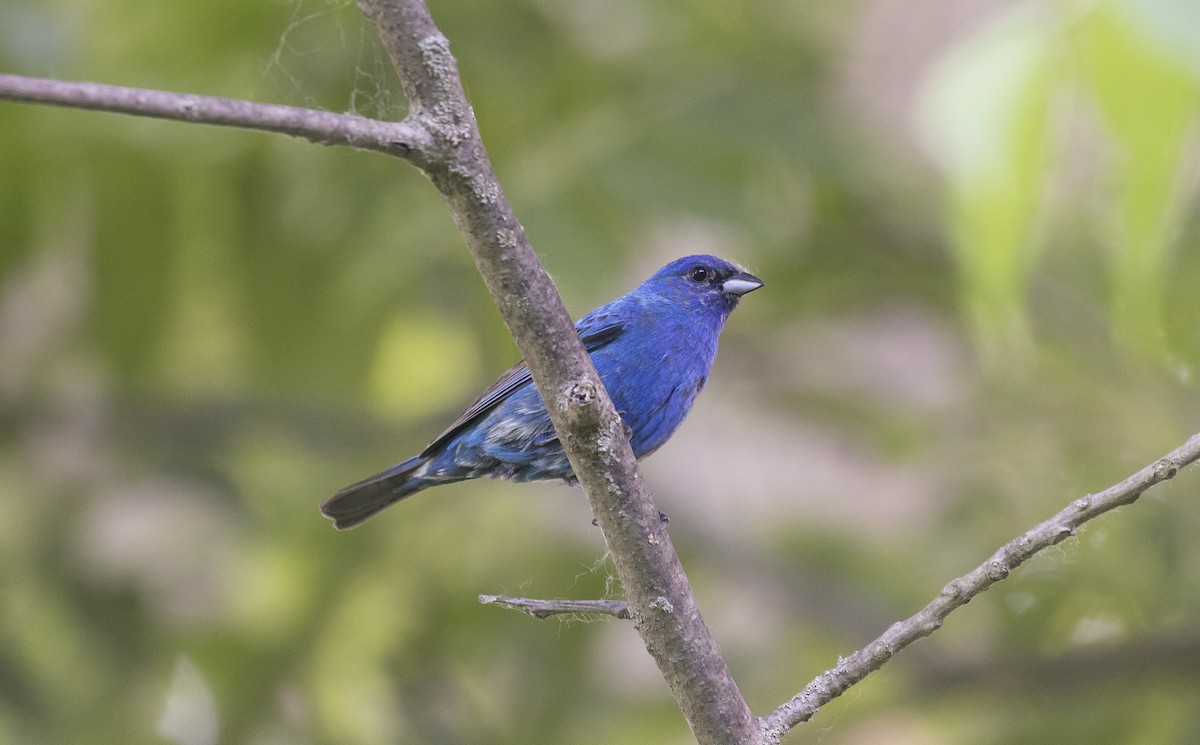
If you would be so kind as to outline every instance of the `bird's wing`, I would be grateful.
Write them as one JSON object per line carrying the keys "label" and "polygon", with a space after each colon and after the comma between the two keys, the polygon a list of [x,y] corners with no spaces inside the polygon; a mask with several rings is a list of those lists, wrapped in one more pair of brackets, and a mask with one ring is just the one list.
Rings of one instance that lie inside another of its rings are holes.
{"label": "bird's wing", "polygon": [[[427,457],[473,422],[488,412],[516,391],[531,381],[531,374],[525,362],[521,360],[502,375],[491,385],[451,424],[427,446],[420,457]],[[581,319],[574,325],[587,351],[593,353],[616,339],[628,326],[602,308]]]}

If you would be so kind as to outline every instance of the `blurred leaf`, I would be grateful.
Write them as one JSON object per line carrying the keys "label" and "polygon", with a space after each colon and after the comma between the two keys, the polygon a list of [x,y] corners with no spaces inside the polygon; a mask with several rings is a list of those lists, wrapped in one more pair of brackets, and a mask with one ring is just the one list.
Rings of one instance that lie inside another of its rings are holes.
{"label": "blurred leaf", "polygon": [[927,148],[948,179],[947,224],[963,277],[962,295],[969,319],[985,358],[996,367],[1009,358],[1026,358],[1031,351],[1026,306],[1029,281],[1038,252],[1036,221],[1044,200],[1046,131],[1051,90],[1055,37],[1045,15],[1033,6],[1023,4],[949,50],[928,74],[919,105],[918,124]]}
{"label": "blurred leaf", "polygon": [[[439,317],[425,314],[394,317],[383,330],[371,375],[371,380],[380,412],[388,412],[414,419],[463,404],[470,400],[471,387],[483,376],[473,337]],[[454,370],[453,378],[447,379],[447,370]]]}
{"label": "blurred leaf", "polygon": [[[1164,42],[1163,33],[1154,33],[1168,13],[1189,19],[1191,29],[1200,33],[1200,22],[1193,3],[1171,3],[1161,0],[1141,6],[1130,3],[1103,3],[1082,19],[1077,31],[1085,77],[1116,150],[1112,179],[1117,207],[1109,224],[1113,298],[1111,312],[1115,336],[1126,348],[1162,360],[1165,338],[1163,323],[1165,291],[1185,196],[1195,189],[1184,189],[1188,171],[1187,147],[1195,147],[1200,110],[1200,71],[1193,43],[1189,54]],[[1190,15],[1170,10],[1183,4],[1194,8]]]}

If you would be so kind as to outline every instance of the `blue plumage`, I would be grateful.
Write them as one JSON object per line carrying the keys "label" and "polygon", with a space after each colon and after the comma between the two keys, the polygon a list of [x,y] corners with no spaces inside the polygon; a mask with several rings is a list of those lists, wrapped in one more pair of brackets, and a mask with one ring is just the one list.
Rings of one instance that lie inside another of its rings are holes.
{"label": "blue plumage", "polygon": [[[683,421],[707,379],[716,354],[719,332],[741,296],[763,286],[760,279],[719,258],[700,255],[682,258],[666,265],[635,290],[589,313],[575,325],[616,408],[630,429],[632,450],[639,460],[661,447]],[[482,477],[505,478],[516,482],[574,477],[527,367],[522,361],[503,375],[420,454],[342,490],[320,506],[340,530],[353,527],[391,504],[429,486]]]}

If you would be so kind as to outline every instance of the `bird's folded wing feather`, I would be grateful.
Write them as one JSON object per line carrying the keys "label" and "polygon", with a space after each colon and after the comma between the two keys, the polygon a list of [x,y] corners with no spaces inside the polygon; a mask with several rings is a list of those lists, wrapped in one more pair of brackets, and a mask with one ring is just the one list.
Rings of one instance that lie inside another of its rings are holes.
{"label": "bird's folded wing feather", "polygon": [[[521,360],[502,375],[490,386],[451,424],[422,451],[421,457],[429,456],[438,448],[523,386],[531,381],[531,374],[525,362]],[[593,353],[610,343],[626,330],[626,324],[602,308],[581,319],[574,325],[587,351]]]}

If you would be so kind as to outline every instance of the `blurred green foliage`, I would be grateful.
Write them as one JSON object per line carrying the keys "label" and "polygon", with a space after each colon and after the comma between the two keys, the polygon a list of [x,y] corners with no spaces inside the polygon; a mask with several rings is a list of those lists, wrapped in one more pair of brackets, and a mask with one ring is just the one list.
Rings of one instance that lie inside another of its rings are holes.
{"label": "blurred green foliage", "polygon": [[[1019,5],[977,34],[966,37],[931,70],[921,110],[927,142],[948,176],[950,233],[964,276],[965,302],[977,336],[994,365],[1002,365],[1012,354],[1026,354],[1031,341],[1026,309],[1029,284],[1040,267],[1039,252],[1063,238],[1058,231],[1078,231],[1079,225],[1058,219],[1064,211],[1081,207],[1104,212],[1088,220],[1103,234],[1091,236],[1107,260],[1112,334],[1127,351],[1161,360],[1171,346],[1166,325],[1164,295],[1177,246],[1181,219],[1195,195],[1194,149],[1200,101],[1200,50],[1181,36],[1200,30],[1200,11],[1192,3],[1157,1],[1148,3],[1106,1],[1084,9],[1063,4]],[[1081,171],[1092,187],[1083,206],[1077,203]]]}
{"label": "blurred green foliage", "polygon": [[[668,258],[708,250],[745,263],[768,283],[731,318],[711,385],[683,431],[645,466],[707,616],[753,708],[763,713],[1070,498],[1105,487],[1181,442],[1200,422],[1195,371],[1200,363],[1200,136],[1200,12],[1191,0],[1108,0],[1044,3],[867,0],[836,4],[649,0],[486,2],[435,3],[505,189],[576,316],[628,289]],[[563,486],[471,483],[422,494],[353,533],[335,534],[315,510],[324,495],[419,449],[516,355],[437,194],[413,169],[385,158],[251,133],[0,102],[0,563],[0,742],[179,743],[687,743],[687,728],[627,623],[540,622],[477,604],[479,592],[582,597],[619,594],[582,496]],[[1200,519],[1196,477],[1188,472],[1021,570],[789,738],[820,743],[1190,743],[1200,740]],[[340,1],[149,3],[142,0],[8,0],[0,6],[0,71],[281,102],[393,118],[405,109],[385,56],[352,3]]]}

